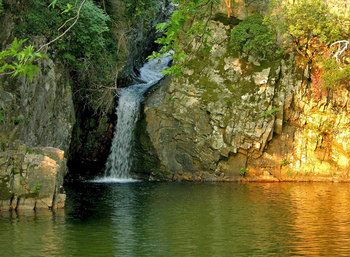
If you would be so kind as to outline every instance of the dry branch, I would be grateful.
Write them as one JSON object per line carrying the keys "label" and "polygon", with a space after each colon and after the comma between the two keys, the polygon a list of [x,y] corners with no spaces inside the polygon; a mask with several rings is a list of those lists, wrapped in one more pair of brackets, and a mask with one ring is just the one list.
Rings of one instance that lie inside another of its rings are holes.
{"label": "dry branch", "polygon": [[331,47],[337,45],[338,45],[338,49],[337,50],[333,56],[336,60],[339,65],[341,61],[340,60],[341,56],[343,55],[345,51],[349,46],[350,42],[346,40],[339,40],[341,41],[337,41],[332,44],[331,43]]}

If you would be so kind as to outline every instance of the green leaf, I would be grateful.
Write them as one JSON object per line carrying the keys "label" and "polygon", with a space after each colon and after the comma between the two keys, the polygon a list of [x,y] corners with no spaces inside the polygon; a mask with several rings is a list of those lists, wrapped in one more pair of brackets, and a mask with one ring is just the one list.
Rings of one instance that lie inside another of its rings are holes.
{"label": "green leaf", "polygon": [[53,0],[55,1],[52,1],[48,7],[50,8],[50,6],[53,10],[55,8],[57,1],[58,0]]}

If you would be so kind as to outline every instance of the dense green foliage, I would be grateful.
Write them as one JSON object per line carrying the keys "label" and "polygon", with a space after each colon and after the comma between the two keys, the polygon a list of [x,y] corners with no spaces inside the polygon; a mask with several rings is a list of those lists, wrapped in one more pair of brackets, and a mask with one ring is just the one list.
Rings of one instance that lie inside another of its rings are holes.
{"label": "dense green foliage", "polygon": [[[30,0],[14,10],[20,19],[15,28],[17,38],[29,38],[29,43],[36,46],[36,52],[40,51],[47,52],[51,59],[57,59],[68,68],[75,83],[74,95],[81,99],[83,104],[90,106],[95,111],[107,111],[113,102],[112,90],[117,84],[118,73],[128,57],[128,49],[127,34],[134,25],[143,30],[150,29],[155,15],[165,1],[151,0],[118,0],[117,6],[121,8],[114,12],[112,8],[111,14],[116,18],[113,22],[106,13],[107,9],[115,5],[103,0],[94,1],[90,0]],[[16,72],[8,68],[15,67],[11,57],[2,60],[8,64],[0,75],[12,74],[21,75],[22,71]],[[11,6],[5,5],[5,11],[12,12]],[[36,66],[25,67],[37,71]]]}
{"label": "dense green foliage", "polygon": [[339,14],[333,13],[325,2],[321,0],[299,0],[294,4],[285,7],[285,15],[287,32],[291,36],[296,49],[305,59],[308,64],[312,64],[313,72],[312,77],[314,86],[318,86],[322,88],[327,87],[335,89],[349,81],[350,69],[349,65],[345,64],[340,61],[337,62],[333,56],[337,48],[330,46],[335,42],[349,37],[349,20]]}
{"label": "dense green foliage", "polygon": [[335,59],[327,59],[324,63],[323,67],[324,71],[321,77],[323,81],[322,87],[334,88],[332,89],[339,87],[343,85],[347,85],[348,87],[350,80],[350,66],[349,64],[343,65],[339,65],[339,63],[337,63]]}
{"label": "dense green foliage", "polygon": [[32,81],[35,73],[39,73],[39,70],[37,66],[32,63],[38,59],[41,59],[47,57],[41,53],[34,52],[34,47],[30,45],[23,48],[22,45],[28,40],[20,40],[18,41],[16,37],[12,44],[7,50],[0,52],[0,73],[6,73],[13,76],[17,76],[22,77],[28,75],[31,81]]}
{"label": "dense green foliage", "polygon": [[234,50],[250,55],[257,57],[262,57],[273,56],[276,50],[276,35],[274,31],[268,26],[264,24],[264,20],[262,16],[258,15],[252,15],[243,21],[237,26],[232,30],[231,34],[230,45]]}
{"label": "dense green foliage", "polygon": [[[305,67],[309,67],[315,95],[320,96],[320,92],[322,88],[327,87],[334,89],[349,82],[349,68],[347,63],[340,60],[335,60],[334,55],[338,48],[331,45],[340,40],[348,39],[350,35],[350,21],[349,16],[345,13],[350,11],[339,8],[333,12],[326,2],[322,0],[297,0],[292,2],[288,2],[272,1],[271,13],[265,19],[270,25],[279,30],[279,32],[283,37],[286,48],[290,50],[290,45],[301,57],[301,64]],[[344,51],[342,59],[349,55],[349,51]]]}
{"label": "dense green foliage", "polygon": [[[118,59],[118,51],[108,26],[109,18],[104,11],[91,1],[87,1],[82,8],[78,22],[72,28],[66,35],[50,46],[49,54],[61,59],[64,64],[68,67],[79,86],[79,96],[86,98],[87,104],[97,110],[100,103],[96,98],[100,98],[103,93],[102,87],[109,84],[114,83],[115,64]],[[48,41],[52,40],[58,36],[75,21],[71,18],[75,16],[81,1],[69,0],[59,0],[50,5],[51,1],[35,0],[29,6],[22,14],[24,23],[18,29],[19,34],[23,37],[28,37],[32,38],[38,35],[44,35]]]}
{"label": "dense green foliage", "polygon": [[[304,58],[304,65],[314,64],[323,72],[318,73],[324,86],[329,87],[346,83],[349,76],[349,67],[348,62],[335,62],[330,45],[338,40],[349,38],[349,19],[344,15],[334,14],[323,0],[297,0],[292,3],[288,1],[270,1],[274,4],[270,14],[265,17],[258,15],[251,15],[232,29],[230,41],[230,47],[239,52],[257,57],[266,58],[274,58],[279,50],[276,42],[277,34],[276,29],[283,40],[285,49],[291,46]],[[80,85],[84,85],[79,92],[85,95],[89,95],[88,91],[100,92],[102,86],[113,82],[114,76],[115,64],[118,59],[118,49],[112,38],[109,28],[109,17],[92,1],[87,1],[81,13],[79,20],[69,33],[50,47],[50,54],[61,59],[75,75]],[[164,72],[179,74],[194,53],[209,50],[208,39],[210,33],[207,27],[211,17],[213,9],[220,0],[174,0],[178,7],[171,16],[169,22],[157,24],[157,30],[164,33],[156,42],[162,46],[159,52],[154,52],[150,58],[155,58],[164,55],[173,55],[174,65]],[[49,42],[63,32],[66,28],[72,24],[81,0],[77,1],[73,0],[34,0],[22,13],[23,25],[19,27],[18,32],[22,38],[44,35]],[[123,0],[128,14],[136,19],[152,14],[160,6],[157,0]],[[2,56],[2,71],[16,70],[20,66],[4,64],[10,59],[18,57],[5,52]],[[23,66],[16,74],[23,76],[28,71],[31,75],[31,80],[36,69],[31,62],[26,71]],[[27,56],[24,60],[34,60],[29,56],[34,54],[34,49],[28,47],[24,49]],[[0,0],[0,13],[2,1]]]}
{"label": "dense green foliage", "polygon": [[163,37],[160,38],[155,42],[163,46],[159,52],[153,52],[150,59],[166,55],[170,55],[173,57],[175,65],[165,71],[166,74],[174,73],[179,74],[184,66],[188,56],[188,53],[195,52],[201,48],[204,49],[208,47],[207,42],[207,38],[210,34],[207,28],[208,23],[211,17],[214,4],[219,2],[219,0],[177,0],[173,3],[178,4],[178,8],[173,13],[167,23],[161,23],[157,25],[157,30],[164,33]]}
{"label": "dense green foliage", "polygon": [[[58,56],[62,56],[67,64],[76,70],[83,69],[85,61],[97,56],[97,53],[109,48],[111,44],[107,34],[109,30],[107,24],[109,17],[103,13],[103,11],[91,2],[87,1],[83,8],[79,20],[68,34],[51,47],[53,52]],[[73,22],[71,21],[63,28],[59,30],[57,29],[75,14],[76,8],[69,11],[65,10],[67,4],[74,5],[75,1],[71,0],[61,0],[56,3],[55,8],[49,8],[49,1],[45,1],[35,0],[30,7],[30,10],[26,10],[23,26],[20,27],[20,32],[28,36],[45,35],[48,40],[52,40],[65,30],[65,28]]]}
{"label": "dense green foliage", "polygon": [[[306,55],[310,56],[314,53],[310,53],[310,45],[315,43],[322,44],[322,43],[329,44],[342,39],[344,31],[338,18],[334,14],[330,12],[329,8],[325,2],[321,0],[299,0],[294,4],[285,6],[285,20],[287,32],[292,38],[297,47],[296,49]],[[320,50],[320,47],[316,47],[319,49],[314,48],[315,51]]]}
{"label": "dense green foliage", "polygon": [[2,0],[0,0],[0,13],[1,15],[4,11],[3,7],[3,3]]}
{"label": "dense green foliage", "polygon": [[158,0],[123,0],[127,9],[127,13],[128,15],[137,19],[141,19],[145,16],[150,18],[151,17],[158,11],[160,7],[159,2]]}

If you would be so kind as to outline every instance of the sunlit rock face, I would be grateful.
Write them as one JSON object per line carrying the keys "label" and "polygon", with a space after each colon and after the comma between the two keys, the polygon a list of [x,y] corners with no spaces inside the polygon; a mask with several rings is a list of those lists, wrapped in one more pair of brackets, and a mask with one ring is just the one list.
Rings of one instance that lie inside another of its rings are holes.
{"label": "sunlit rock face", "polygon": [[203,172],[220,179],[236,180],[240,179],[240,170],[246,168],[248,157],[255,158],[261,156],[269,140],[271,140],[274,132],[281,133],[284,114],[284,104],[290,104],[296,83],[293,64],[291,60],[262,61],[251,58],[238,58],[237,53],[232,52],[228,45],[230,27],[218,22],[212,21],[209,26],[213,34],[211,38],[211,50],[206,54],[192,59],[180,78],[174,78],[163,88],[154,93],[146,102],[145,110],[148,132],[151,140],[163,165],[172,172],[184,171],[195,174]]}
{"label": "sunlit rock face", "polygon": [[316,181],[346,181],[349,179],[348,172],[350,165],[350,151],[349,144],[350,140],[349,125],[350,121],[348,100],[349,102],[349,91],[345,89],[340,91],[331,93],[320,100],[316,99],[306,87],[301,87],[293,96],[292,104],[283,124],[283,133],[273,137],[262,157],[251,162],[250,163],[251,176],[259,174],[261,170],[265,170],[276,177],[281,180]]}
{"label": "sunlit rock face", "polygon": [[13,144],[7,151],[0,153],[0,211],[15,210],[21,210],[50,209],[63,208],[65,201],[65,195],[63,191],[63,179],[67,172],[66,163],[63,151],[56,148],[41,147],[29,148],[22,144]]}
{"label": "sunlit rock face", "polygon": [[[348,90],[345,89],[334,92],[330,92],[321,99],[316,99],[309,95],[305,97],[301,94],[295,94],[294,104],[295,106],[294,114],[289,120],[301,127],[294,132],[293,152],[287,155],[286,159],[290,160],[290,165],[285,166],[284,170],[290,169],[297,173],[302,171],[306,176],[309,172],[311,176],[319,176],[320,178],[327,177],[333,177],[334,180],[342,180],[347,179],[350,166],[350,135],[349,94]],[[305,89],[301,91],[305,93]]]}
{"label": "sunlit rock face", "polygon": [[231,50],[228,43],[231,28],[217,21],[211,21],[209,25],[212,34],[210,51],[202,55],[196,55],[190,60],[181,77],[170,79],[149,97],[145,104],[144,112],[149,143],[143,143],[158,158],[161,168],[150,176],[156,178],[216,181],[236,181],[241,179],[251,181],[347,181],[350,157],[349,144],[349,91],[345,89],[335,92],[330,91],[320,98],[310,90],[309,75],[298,67],[292,54],[281,59],[272,61],[260,60],[247,56],[240,56]]}
{"label": "sunlit rock face", "polygon": [[[326,2],[333,12],[337,13],[341,13],[347,10],[350,6],[350,4],[348,0],[327,0]],[[349,13],[345,14],[348,15],[349,15]]]}

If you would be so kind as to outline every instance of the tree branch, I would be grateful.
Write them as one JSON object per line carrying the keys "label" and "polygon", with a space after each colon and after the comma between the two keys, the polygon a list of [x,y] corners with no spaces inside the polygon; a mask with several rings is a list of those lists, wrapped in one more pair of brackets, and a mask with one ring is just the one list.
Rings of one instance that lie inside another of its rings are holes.
{"label": "tree branch", "polygon": [[15,73],[15,71],[10,71],[12,72],[6,72],[0,73],[0,76],[7,75],[11,75]]}
{"label": "tree branch", "polygon": [[51,44],[55,42],[64,36],[77,22],[80,17],[81,10],[84,5],[85,4],[87,0],[83,0],[77,12],[76,16],[70,19],[62,25],[59,29],[63,27],[66,23],[73,19],[75,19],[73,23],[60,35],[54,39],[47,43],[41,46],[36,52],[40,52],[43,48],[47,47]]}

